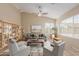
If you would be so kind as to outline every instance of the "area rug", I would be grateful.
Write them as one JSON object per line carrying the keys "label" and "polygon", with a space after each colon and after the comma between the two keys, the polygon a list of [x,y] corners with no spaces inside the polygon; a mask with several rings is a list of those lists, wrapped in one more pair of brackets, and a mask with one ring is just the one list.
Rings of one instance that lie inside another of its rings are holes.
{"label": "area rug", "polygon": [[33,46],[31,46],[30,56],[43,56],[43,47]]}

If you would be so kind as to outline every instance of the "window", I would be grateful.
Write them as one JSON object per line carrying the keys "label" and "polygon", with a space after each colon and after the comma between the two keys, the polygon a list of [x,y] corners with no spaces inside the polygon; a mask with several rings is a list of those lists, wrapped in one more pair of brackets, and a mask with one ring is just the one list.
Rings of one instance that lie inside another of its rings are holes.
{"label": "window", "polygon": [[52,23],[45,23],[45,28],[50,28],[51,30],[54,26],[54,24]]}
{"label": "window", "polygon": [[74,26],[73,24],[74,29],[74,33],[73,33],[75,38],[79,38],[79,15],[75,15],[77,16],[74,16]]}
{"label": "window", "polygon": [[79,23],[79,15],[75,15],[77,16],[74,16],[74,23]]}
{"label": "window", "polygon": [[60,34],[71,37],[78,38],[79,38],[79,15],[74,15],[76,16],[73,16],[62,21],[60,25]]}
{"label": "window", "polygon": [[73,26],[72,28],[73,25],[72,26],[73,23],[73,17],[71,17],[67,19],[62,21],[60,25],[61,33],[62,34],[68,36],[66,35],[71,36],[72,36],[73,31],[72,33],[73,29]]}
{"label": "window", "polygon": [[51,29],[55,27],[53,23],[45,23],[44,28],[45,26],[45,30],[44,30],[47,35],[54,33],[55,32]]}

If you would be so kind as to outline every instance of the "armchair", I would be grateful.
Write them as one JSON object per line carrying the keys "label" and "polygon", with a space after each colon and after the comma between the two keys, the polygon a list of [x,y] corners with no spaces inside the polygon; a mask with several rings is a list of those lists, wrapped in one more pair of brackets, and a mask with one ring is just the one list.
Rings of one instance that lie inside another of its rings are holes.
{"label": "armchair", "polygon": [[52,50],[51,55],[56,56],[63,56],[64,49],[65,43],[66,42],[62,42],[60,43],[55,43],[55,45],[53,51]]}
{"label": "armchair", "polygon": [[19,46],[15,39],[9,39],[8,44],[10,56],[26,56],[30,55],[30,47],[22,44],[22,47],[21,45]]}
{"label": "armchair", "polygon": [[[64,48],[65,42],[57,42],[59,43],[55,43],[50,46],[54,49],[50,50],[49,51],[49,47],[48,50],[45,46],[44,48],[43,55],[46,56],[63,56]],[[50,49],[51,49],[51,48],[50,47]]]}

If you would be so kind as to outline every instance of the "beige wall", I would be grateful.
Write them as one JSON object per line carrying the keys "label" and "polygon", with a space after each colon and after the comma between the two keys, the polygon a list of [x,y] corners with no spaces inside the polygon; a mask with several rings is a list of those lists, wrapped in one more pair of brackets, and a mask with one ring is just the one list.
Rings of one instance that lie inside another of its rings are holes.
{"label": "beige wall", "polygon": [[7,22],[16,24],[21,25],[21,19],[20,12],[14,7],[10,4],[3,3],[5,4],[1,3],[3,4],[0,3],[0,20],[6,21]]}
{"label": "beige wall", "polygon": [[53,23],[55,21],[52,19],[43,17],[39,17],[33,14],[26,13],[22,13],[22,24],[24,27],[24,32],[30,32],[31,25],[36,24],[40,24],[49,23]]}

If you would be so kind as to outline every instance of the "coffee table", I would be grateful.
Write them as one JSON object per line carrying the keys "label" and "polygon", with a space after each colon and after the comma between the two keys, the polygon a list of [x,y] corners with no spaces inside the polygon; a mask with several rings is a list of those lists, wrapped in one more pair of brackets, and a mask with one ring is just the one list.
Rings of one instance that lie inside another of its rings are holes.
{"label": "coffee table", "polygon": [[33,40],[29,39],[27,42],[27,46],[29,46],[33,44],[35,45],[42,44],[43,47],[44,45],[44,40],[41,39],[37,40]]}

